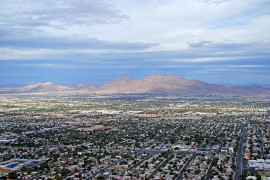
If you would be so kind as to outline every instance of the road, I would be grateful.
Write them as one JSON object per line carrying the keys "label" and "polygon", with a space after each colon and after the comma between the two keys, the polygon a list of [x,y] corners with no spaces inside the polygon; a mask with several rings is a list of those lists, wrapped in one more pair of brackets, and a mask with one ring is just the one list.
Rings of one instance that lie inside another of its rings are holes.
{"label": "road", "polygon": [[263,144],[261,138],[261,130],[258,130],[257,133],[258,138],[260,143],[261,153],[264,158],[265,154],[264,156],[264,151]]}
{"label": "road", "polygon": [[188,166],[193,159],[194,159],[195,155],[194,153],[189,159],[182,169],[181,170],[179,174],[176,179],[176,180],[180,180],[182,177],[184,171]]}
{"label": "road", "polygon": [[240,140],[237,153],[236,160],[236,168],[235,172],[234,177],[235,180],[240,180],[240,177],[242,173],[242,162],[243,146],[244,140],[246,132],[246,130],[244,129]]}
{"label": "road", "polygon": [[231,134],[233,126],[235,125],[231,124],[230,129],[228,133],[228,135]]}
{"label": "road", "polygon": [[[211,162],[209,166],[206,174],[206,178],[204,179],[209,180],[210,178],[210,176],[212,169],[213,166],[215,161],[219,158],[215,157],[214,157]],[[216,152],[217,156],[219,154],[223,146],[223,142],[219,147],[217,151]]]}
{"label": "road", "polygon": [[123,159],[120,159],[109,165],[103,168],[96,172],[89,178],[86,179],[88,180],[92,179],[100,173],[106,171],[111,167],[124,160],[126,158],[121,158]]}
{"label": "road", "polygon": [[[130,170],[135,167],[142,162],[153,155],[161,152],[161,149],[152,150],[148,149],[150,150],[146,149],[148,150],[144,149],[139,149],[141,150],[138,150],[132,153],[131,155],[136,153],[140,153],[151,154],[139,162],[134,165],[130,168],[127,170]],[[117,164],[125,159],[126,158],[122,158],[107,166],[94,173],[93,174],[91,177],[87,178],[87,180],[93,179],[95,177],[100,173],[101,173],[108,170],[111,167]]]}
{"label": "road", "polygon": [[[219,158],[215,157],[214,157],[211,162],[209,166],[206,174],[206,178],[204,179],[209,180],[210,178],[210,177],[213,165],[214,165],[214,162]],[[224,144],[225,136],[223,139],[223,143],[221,143],[217,151],[216,150],[216,154],[217,156],[220,152]],[[233,125],[231,125],[229,130],[228,130],[227,134],[228,136],[231,132],[233,127]]]}
{"label": "road", "polygon": [[159,149],[142,149],[135,151],[138,153],[145,154],[154,155],[159,153],[165,150],[162,150],[161,148]]}
{"label": "road", "polygon": [[127,171],[133,170],[132,169],[140,164],[144,161],[152,156],[153,155],[149,155],[147,156],[143,159],[134,165],[130,167]]}
{"label": "road", "polygon": [[214,162],[219,158],[215,157],[214,157],[211,162],[209,166],[206,174],[206,178],[204,179],[209,180],[210,178],[210,177],[213,165],[214,165]]}
{"label": "road", "polygon": [[[195,155],[194,153],[189,159],[182,169],[180,171],[176,179],[177,180],[183,179],[182,178],[182,176],[185,170],[193,159],[194,159]],[[204,146],[205,142],[205,140],[200,147],[201,148]]]}
{"label": "road", "polygon": [[150,177],[149,175],[147,179],[149,179],[153,177],[161,167],[163,167],[167,162],[167,160],[163,161],[150,175]]}
{"label": "road", "polygon": [[[100,173],[106,171],[111,167],[117,164],[125,159],[126,158],[121,158],[123,159],[120,159],[109,165],[103,168],[96,172],[90,177],[85,180],[89,180],[92,179]],[[137,151],[136,151],[131,154],[131,155],[137,153]]]}
{"label": "road", "polygon": [[126,170],[124,174],[128,171],[132,170],[135,166],[136,167],[144,161],[152,156],[153,155],[149,155],[147,156],[143,159],[134,165],[130,167],[130,168]]}
{"label": "road", "polygon": [[241,137],[238,147],[238,149],[236,157],[236,167],[234,176],[234,180],[240,180],[240,176],[242,175],[242,165],[243,161],[241,160],[243,160],[242,155],[243,157],[243,144],[245,139],[246,131],[245,127],[248,125],[251,119],[251,115],[250,115],[247,121],[242,127],[242,132],[243,130]]}

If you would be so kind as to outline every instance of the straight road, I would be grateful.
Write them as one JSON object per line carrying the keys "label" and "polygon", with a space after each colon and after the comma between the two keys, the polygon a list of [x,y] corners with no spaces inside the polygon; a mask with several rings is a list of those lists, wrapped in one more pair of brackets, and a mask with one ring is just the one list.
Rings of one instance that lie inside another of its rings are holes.
{"label": "straight road", "polygon": [[[177,180],[183,179],[182,178],[182,176],[185,170],[193,159],[194,159],[195,155],[194,153],[189,159],[182,169],[180,170],[179,174],[176,179]],[[205,142],[205,140],[200,147],[201,148],[204,146]]]}
{"label": "straight road", "polygon": [[236,168],[234,176],[234,180],[240,180],[240,176],[242,175],[242,167],[243,169],[242,165],[243,161],[241,160],[243,160],[242,155],[243,157],[243,144],[245,139],[246,131],[245,127],[249,124],[251,119],[251,115],[250,115],[246,123],[242,126],[242,130],[243,132],[241,136],[240,143],[239,141],[238,149],[236,157]]}
{"label": "straight road", "polygon": [[153,177],[161,167],[163,167],[167,162],[167,160],[164,161],[152,172],[150,176],[149,175],[147,179],[149,179]]}
{"label": "straight road", "polygon": [[[206,174],[206,178],[204,179],[209,180],[210,178],[211,171],[215,161],[219,158],[215,157],[214,157],[211,162],[209,166]],[[224,144],[225,136],[223,139],[223,143],[221,143],[217,151],[216,150],[216,154],[217,156],[220,152]],[[227,134],[228,136],[231,132],[233,127],[233,125],[231,125],[229,130],[228,130]]]}
{"label": "straight road", "polygon": [[260,143],[261,153],[264,158],[265,154],[264,156],[264,151],[263,144],[261,138],[261,130],[258,130],[257,132],[258,138]]}
{"label": "straight road", "polygon": [[88,180],[92,179],[100,173],[101,173],[108,170],[109,168],[124,160],[126,158],[121,158],[123,159],[120,159],[109,165],[103,168],[96,172],[89,178],[86,179]]}
{"label": "straight road", "polygon": [[[93,174],[91,174],[93,175],[85,180],[89,180],[92,179],[100,173],[107,171],[109,168],[117,164],[125,159],[126,158],[121,158],[123,159],[120,159],[101,169]],[[131,155],[136,153],[136,151],[131,154]]]}
{"label": "straight road", "polygon": [[211,162],[209,166],[206,174],[206,178],[204,179],[209,180],[210,178],[211,171],[215,161],[219,158],[215,157],[214,157]]}
{"label": "straight road", "polygon": [[153,155],[149,155],[147,156],[143,159],[134,165],[130,167],[127,171],[129,171],[133,169],[135,167],[136,167],[144,161],[152,156]]}

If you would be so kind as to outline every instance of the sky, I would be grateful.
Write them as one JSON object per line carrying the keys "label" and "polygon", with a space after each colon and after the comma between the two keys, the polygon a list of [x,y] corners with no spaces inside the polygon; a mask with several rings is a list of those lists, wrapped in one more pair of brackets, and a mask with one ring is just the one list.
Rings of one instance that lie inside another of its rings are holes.
{"label": "sky", "polygon": [[265,87],[270,87],[270,0],[145,0],[25,0],[0,1],[0,86],[23,85],[38,82],[51,82],[74,85],[79,83],[100,85],[117,77],[129,76],[136,79],[141,79],[152,74],[165,74],[192,80],[195,79],[210,83],[232,85],[261,85]]}

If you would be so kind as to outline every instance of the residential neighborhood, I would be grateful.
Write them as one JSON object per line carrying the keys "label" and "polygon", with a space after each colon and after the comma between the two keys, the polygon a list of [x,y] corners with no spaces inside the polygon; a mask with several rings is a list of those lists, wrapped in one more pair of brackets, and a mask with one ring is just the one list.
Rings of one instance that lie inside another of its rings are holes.
{"label": "residential neighborhood", "polygon": [[268,99],[240,99],[228,102],[228,100],[220,98],[198,97],[186,97],[182,98],[172,97],[121,97],[113,99],[109,96],[91,97],[78,96],[70,97],[62,97],[46,96],[42,97],[28,96],[19,97],[1,97],[0,106],[0,175],[2,179],[135,179],[226,179],[270,179],[270,122],[269,103]]}

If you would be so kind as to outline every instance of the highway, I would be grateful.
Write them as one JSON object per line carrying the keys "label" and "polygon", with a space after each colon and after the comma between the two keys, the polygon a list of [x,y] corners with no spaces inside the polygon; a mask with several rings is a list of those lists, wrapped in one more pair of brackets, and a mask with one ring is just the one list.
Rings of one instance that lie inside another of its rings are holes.
{"label": "highway", "polygon": [[235,172],[234,177],[235,180],[240,180],[240,177],[242,173],[242,162],[243,146],[244,140],[246,132],[246,130],[244,129],[240,140],[237,153],[236,158],[236,168]]}
{"label": "highway", "polygon": [[249,123],[251,119],[251,115],[250,115],[246,123],[244,125],[243,123],[242,130],[243,130],[240,141],[239,142],[238,149],[236,157],[236,167],[234,176],[234,180],[240,180],[240,176],[242,175],[242,163],[243,157],[242,159],[243,153],[243,146],[245,138],[246,133],[246,129],[245,128]]}

